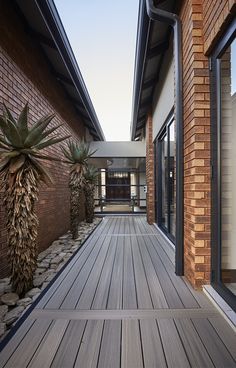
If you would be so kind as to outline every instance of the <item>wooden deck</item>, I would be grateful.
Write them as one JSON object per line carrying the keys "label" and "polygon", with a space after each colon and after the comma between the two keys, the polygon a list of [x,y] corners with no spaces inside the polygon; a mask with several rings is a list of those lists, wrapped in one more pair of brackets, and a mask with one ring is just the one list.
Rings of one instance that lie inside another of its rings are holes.
{"label": "wooden deck", "polygon": [[88,368],[92,367],[107,368],[148,368],[171,367],[175,368],[196,367],[214,367],[223,368],[236,367],[236,337],[232,330],[214,307],[202,293],[194,291],[184,279],[174,274],[174,250],[162,241],[155,227],[147,224],[144,217],[128,216],[130,217],[106,217],[52,285],[0,354],[0,367],[15,368],[38,367],[69,368],[73,367]]}

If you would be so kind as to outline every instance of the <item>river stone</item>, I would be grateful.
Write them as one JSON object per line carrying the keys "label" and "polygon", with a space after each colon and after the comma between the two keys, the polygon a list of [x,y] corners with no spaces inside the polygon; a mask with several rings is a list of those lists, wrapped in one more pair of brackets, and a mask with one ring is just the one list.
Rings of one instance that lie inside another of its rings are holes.
{"label": "river stone", "polygon": [[46,279],[47,277],[47,276],[45,273],[38,276],[35,276],[33,280],[33,283],[34,287],[38,287],[41,286]]}
{"label": "river stone", "polygon": [[8,306],[6,305],[0,305],[0,322],[2,320],[5,315],[8,311]]}
{"label": "river stone", "polygon": [[24,306],[17,306],[6,314],[3,320],[3,322],[7,324],[8,325],[10,325],[18,319],[21,314],[24,310],[25,309]]}
{"label": "river stone", "polygon": [[1,299],[2,303],[7,305],[10,306],[14,306],[19,299],[19,296],[15,293],[7,293],[3,295],[2,295]]}
{"label": "river stone", "polygon": [[25,297],[31,297],[29,298],[35,297],[33,296],[37,294],[40,293],[41,290],[38,288],[34,288],[30,290],[26,293]]}
{"label": "river stone", "polygon": [[17,301],[17,305],[20,306],[25,306],[29,305],[32,301],[33,300],[29,297],[28,297],[21,299]]}
{"label": "river stone", "polygon": [[62,257],[60,256],[56,256],[56,257],[52,259],[51,264],[51,265],[54,264],[58,264],[62,261]]}
{"label": "river stone", "polygon": [[0,323],[0,336],[1,338],[2,334],[3,336],[6,331],[6,323]]}

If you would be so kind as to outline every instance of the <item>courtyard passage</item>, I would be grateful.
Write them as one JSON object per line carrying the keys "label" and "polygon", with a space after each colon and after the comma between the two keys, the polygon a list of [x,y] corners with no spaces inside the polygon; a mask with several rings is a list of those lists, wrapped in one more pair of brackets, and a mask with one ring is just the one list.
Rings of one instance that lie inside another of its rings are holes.
{"label": "courtyard passage", "polygon": [[193,290],[186,280],[174,274],[174,249],[163,240],[155,227],[147,224],[145,216],[109,216],[104,219],[50,287],[31,313],[19,328],[0,354],[0,367],[15,368],[38,367],[69,368],[73,367],[86,368],[94,367],[105,368],[148,368],[171,367],[175,368],[196,367],[217,367],[221,368],[236,367],[236,338],[232,329],[202,292]]}

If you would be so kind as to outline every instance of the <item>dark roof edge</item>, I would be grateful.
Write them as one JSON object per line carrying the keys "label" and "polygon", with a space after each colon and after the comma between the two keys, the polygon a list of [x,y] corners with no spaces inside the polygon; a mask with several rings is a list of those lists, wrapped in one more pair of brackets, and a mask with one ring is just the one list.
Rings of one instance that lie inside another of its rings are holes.
{"label": "dark roof edge", "polygon": [[146,7],[146,0],[140,0],[139,9],[138,21],[137,34],[136,48],[135,57],[134,80],[133,85],[133,101],[132,108],[131,131],[131,140],[134,140],[136,131],[137,117],[138,110],[140,98],[142,83],[143,72],[146,54],[149,35],[150,27],[151,22],[147,14]]}
{"label": "dark roof edge", "polygon": [[95,111],[80,70],[76,60],[67,36],[61,20],[53,0],[34,0],[41,14],[53,40],[57,46],[59,52],[61,57],[62,58],[70,76],[84,104],[84,106],[99,137],[102,141],[105,140],[105,137]]}

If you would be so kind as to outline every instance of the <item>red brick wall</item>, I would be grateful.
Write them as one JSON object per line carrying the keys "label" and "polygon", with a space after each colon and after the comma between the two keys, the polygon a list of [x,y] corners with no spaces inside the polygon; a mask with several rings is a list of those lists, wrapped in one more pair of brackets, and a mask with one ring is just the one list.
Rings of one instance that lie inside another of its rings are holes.
{"label": "red brick wall", "polygon": [[153,224],[155,221],[155,199],[154,178],[154,152],[153,137],[152,116],[153,115],[149,114],[147,119],[146,126],[146,172],[147,192],[146,196],[147,216],[147,220],[149,224]]}
{"label": "red brick wall", "polygon": [[185,275],[196,288],[210,282],[211,247],[210,249],[211,229],[210,223],[211,209],[210,203],[211,191],[210,168],[210,93],[208,60],[207,56],[215,45],[235,13],[235,1],[226,0],[222,1],[215,0],[211,1],[205,0],[185,0],[180,13],[183,26],[183,82],[184,104],[184,231]]}
{"label": "red brick wall", "polygon": [[203,25],[204,47],[204,51],[207,55],[212,49],[216,43],[219,38],[225,30],[229,23],[232,18],[235,17],[236,11],[236,0],[210,0],[212,1],[206,0],[201,0],[200,3],[203,2]]}
{"label": "red brick wall", "polygon": [[[49,112],[55,112],[56,116],[50,126],[63,123],[63,126],[58,130],[58,134],[63,135],[70,135],[75,139],[84,134],[84,127],[82,121],[79,121],[74,109],[66,97],[63,90],[60,85],[53,77],[50,72],[50,69],[37,43],[26,34],[20,21],[11,6],[11,2],[3,1],[0,5],[0,107],[1,110],[3,101],[13,111],[15,115],[18,115],[25,103],[29,100],[30,114],[30,118],[34,121]],[[40,225],[38,242],[40,250],[47,248],[53,240],[69,229],[69,201],[68,178],[68,169],[66,165],[58,163],[48,162],[44,163],[50,170],[54,179],[54,185],[48,188],[42,185],[40,191],[39,202],[37,206],[37,211],[39,218]],[[1,193],[0,222],[0,277],[6,275],[9,269],[6,254],[6,235],[4,210],[2,206],[2,199],[3,193]],[[56,145],[46,150],[51,156],[62,157],[59,145]]]}
{"label": "red brick wall", "polygon": [[208,59],[204,56],[202,10],[202,1],[196,0],[189,0],[184,2],[180,15],[183,26],[183,94],[184,116],[184,260],[185,274],[192,284],[197,288],[210,281],[210,276],[210,119],[209,82]]}

